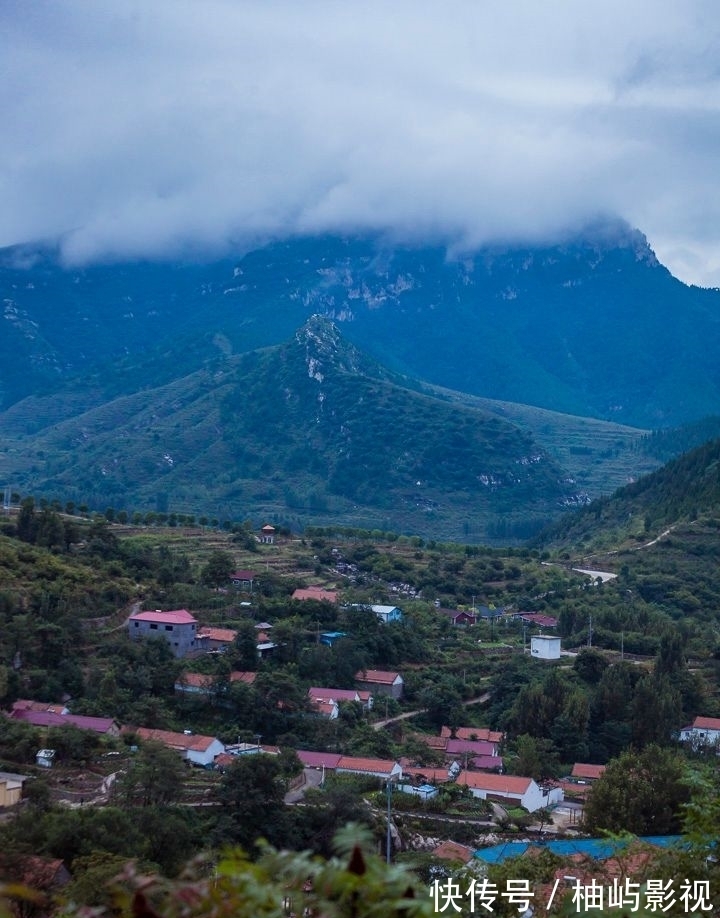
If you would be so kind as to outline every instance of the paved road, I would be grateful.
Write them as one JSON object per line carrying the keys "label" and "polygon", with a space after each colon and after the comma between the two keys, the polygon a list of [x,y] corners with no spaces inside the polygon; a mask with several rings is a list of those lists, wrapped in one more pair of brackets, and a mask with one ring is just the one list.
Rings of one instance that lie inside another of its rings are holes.
{"label": "paved road", "polygon": [[322,769],[310,768],[304,768],[304,782],[296,788],[292,789],[285,795],[284,802],[289,805],[300,803],[303,799],[306,791],[310,788],[316,788],[320,786],[323,777],[323,773]]}

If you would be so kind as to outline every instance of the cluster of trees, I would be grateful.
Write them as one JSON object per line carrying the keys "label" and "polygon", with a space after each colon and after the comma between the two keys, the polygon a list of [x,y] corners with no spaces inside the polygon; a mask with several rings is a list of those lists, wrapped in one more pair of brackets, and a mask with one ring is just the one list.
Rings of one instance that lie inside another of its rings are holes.
{"label": "cluster of trees", "polygon": [[557,777],[569,765],[577,761],[606,762],[631,747],[641,750],[654,743],[669,745],[682,725],[691,721],[703,702],[703,686],[698,676],[689,671],[680,634],[669,630],[660,640],[660,648],[651,669],[625,661],[609,662],[603,653],[594,648],[583,648],[575,659],[571,669],[533,669],[516,660],[511,661],[505,672],[494,681],[495,691],[492,701],[491,716],[494,722],[516,740],[513,747],[516,757],[509,765],[516,773],[542,777]]}

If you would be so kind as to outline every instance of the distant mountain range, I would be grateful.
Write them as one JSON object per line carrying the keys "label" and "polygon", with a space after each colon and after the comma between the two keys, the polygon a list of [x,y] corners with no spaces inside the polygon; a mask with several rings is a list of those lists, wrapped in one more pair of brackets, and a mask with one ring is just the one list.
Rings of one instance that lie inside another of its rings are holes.
{"label": "distant mountain range", "polygon": [[716,421],[687,426],[684,437],[645,441],[645,428],[690,422],[717,411],[720,395],[720,292],[684,286],[659,265],[641,234],[615,222],[596,227],[567,244],[533,249],[488,249],[452,258],[441,248],[394,247],[377,239],[310,238],[287,241],[213,264],[114,264],[65,269],[51,250],[19,246],[1,253],[0,264],[4,321],[0,347],[0,480],[21,491],[131,509],[165,508],[237,519],[258,514],[294,524],[328,521],[470,541],[515,540],[530,536],[541,524],[658,466],[678,442],[686,449],[715,429]]}
{"label": "distant mountain range", "polygon": [[198,369],[212,356],[242,352],[286,341],[313,313],[332,317],[347,339],[392,370],[454,390],[647,428],[674,426],[719,412],[720,396],[720,291],[685,286],[660,265],[642,234],[617,221],[599,224],[566,244],[531,248],[485,248],[475,253],[450,255],[441,247],[398,247],[378,239],[304,238],[276,243],[234,259],[209,264],[133,263],[63,269],[54,251],[19,247],[0,252],[4,330],[0,343],[0,406],[6,407],[25,396],[54,390],[59,381],[94,372],[109,393],[124,394],[175,378],[181,365],[185,373]]}

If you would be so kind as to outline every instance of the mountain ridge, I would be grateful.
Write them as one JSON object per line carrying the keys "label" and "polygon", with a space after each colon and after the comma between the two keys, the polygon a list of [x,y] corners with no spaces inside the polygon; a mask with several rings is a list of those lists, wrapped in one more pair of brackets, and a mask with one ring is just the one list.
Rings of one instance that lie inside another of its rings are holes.
{"label": "mountain ridge", "polygon": [[[327,317],[313,316],[286,344],[223,358],[167,385],[108,400],[87,396],[96,403],[86,411],[78,397],[76,414],[38,427],[39,400],[18,404],[0,416],[4,430],[15,433],[0,456],[0,472],[23,488],[101,506],[120,503],[130,509],[154,507],[161,496],[178,512],[198,512],[201,505],[225,519],[257,514],[314,521],[343,518],[411,532],[436,530],[446,538],[488,538],[501,525],[512,540],[521,530],[528,534],[565,507],[586,499],[558,461],[526,431],[497,413],[434,392],[431,387],[391,372],[347,342]],[[23,435],[23,418],[29,414],[30,432]]]}
{"label": "mountain ridge", "polygon": [[47,250],[33,264],[30,251],[5,251],[0,254],[0,272],[6,335],[0,343],[0,397],[5,407],[25,396],[53,390],[59,381],[94,373],[116,393],[171,380],[180,363],[190,372],[222,353],[240,353],[285,341],[312,313],[322,313],[342,326],[345,337],[391,370],[455,390],[643,427],[673,426],[716,412],[720,397],[720,292],[685,286],[660,265],[642,233],[621,222],[604,222],[558,244],[532,247],[489,246],[471,253],[428,246],[397,246],[375,237],[298,237],[213,263],[135,263],[63,268]]}

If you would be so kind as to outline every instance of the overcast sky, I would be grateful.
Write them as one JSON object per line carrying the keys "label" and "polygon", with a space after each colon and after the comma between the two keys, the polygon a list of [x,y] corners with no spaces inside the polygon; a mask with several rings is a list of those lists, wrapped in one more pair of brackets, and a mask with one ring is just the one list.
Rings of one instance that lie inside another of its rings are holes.
{"label": "overcast sky", "polygon": [[717,0],[335,0],[0,0],[0,246],[64,233],[64,253],[69,260],[221,251],[225,246],[292,233],[383,229],[470,246],[492,241],[550,239],[600,213],[617,213],[642,230],[662,261],[685,282],[720,286],[720,9]]}

